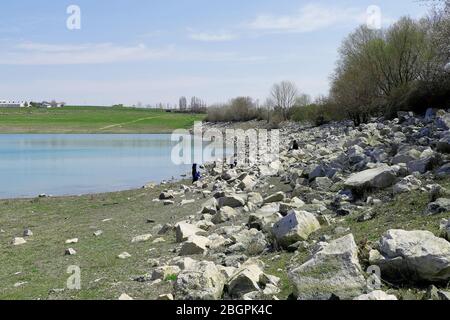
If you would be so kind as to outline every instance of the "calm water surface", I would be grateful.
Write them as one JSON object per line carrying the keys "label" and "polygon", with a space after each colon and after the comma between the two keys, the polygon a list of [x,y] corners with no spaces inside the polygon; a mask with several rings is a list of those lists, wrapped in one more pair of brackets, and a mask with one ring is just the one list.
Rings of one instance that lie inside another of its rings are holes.
{"label": "calm water surface", "polygon": [[53,195],[72,195],[116,191],[141,187],[149,181],[158,182],[174,177],[178,179],[181,175],[190,171],[190,166],[185,165],[177,166],[171,162],[171,151],[176,142],[171,142],[171,135],[163,134],[137,135],[34,135],[6,134],[0,136],[0,198],[34,197],[42,193]]}

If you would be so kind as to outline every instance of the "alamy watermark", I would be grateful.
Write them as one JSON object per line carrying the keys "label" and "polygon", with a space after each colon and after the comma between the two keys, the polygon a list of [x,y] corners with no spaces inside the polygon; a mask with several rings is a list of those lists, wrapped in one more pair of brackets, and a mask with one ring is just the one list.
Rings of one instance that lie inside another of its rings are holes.
{"label": "alamy watermark", "polygon": [[68,5],[66,12],[69,16],[66,21],[66,25],[67,29],[72,30],[80,30],[81,28],[81,8],[77,5],[70,5],[69,7]]}
{"label": "alamy watermark", "polygon": [[366,23],[367,27],[371,30],[380,30],[382,27],[382,15],[381,8],[376,5],[372,5],[367,8],[366,15]]}
{"label": "alamy watermark", "polygon": [[270,163],[279,159],[280,147],[280,130],[252,129],[245,130],[241,129],[227,129],[223,131],[213,128],[204,129],[201,121],[194,124],[193,132],[183,129],[173,131],[171,140],[178,143],[172,148],[171,158],[172,162],[177,165],[188,164],[197,164],[221,161],[225,163],[239,165],[237,166]]}
{"label": "alamy watermark", "polygon": [[371,291],[380,290],[381,288],[381,270],[379,266],[373,265],[374,266],[369,266],[369,267],[366,272],[368,274],[368,278],[366,280],[367,288],[369,292]]}
{"label": "alamy watermark", "polygon": [[68,290],[81,290],[81,271],[80,267],[75,265],[72,265],[68,267],[66,273],[71,274],[67,280],[66,285]]}

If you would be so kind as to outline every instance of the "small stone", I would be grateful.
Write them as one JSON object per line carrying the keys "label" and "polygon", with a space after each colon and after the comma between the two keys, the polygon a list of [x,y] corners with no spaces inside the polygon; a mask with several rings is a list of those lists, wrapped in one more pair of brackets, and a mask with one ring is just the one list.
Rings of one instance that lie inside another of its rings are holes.
{"label": "small stone", "polygon": [[151,234],[143,234],[145,235],[140,235],[135,237],[132,239],[132,243],[136,243],[145,242],[149,240],[152,236]]}
{"label": "small stone", "polygon": [[65,255],[76,255],[77,252],[72,248],[69,248],[65,250]]}
{"label": "small stone", "polygon": [[129,253],[125,252],[124,252],[120,254],[119,253],[118,258],[123,259],[127,259],[131,257],[131,255]]}
{"label": "small stone", "polygon": [[94,236],[98,237],[99,236],[103,234],[103,231],[99,230],[94,232]]}
{"label": "small stone", "polygon": [[165,239],[163,238],[158,238],[154,240],[151,242],[154,244],[162,243],[165,242]]}
{"label": "small stone", "polygon": [[182,200],[181,205],[182,206],[195,203],[195,200],[193,199],[189,200]]}
{"label": "small stone", "polygon": [[357,297],[352,300],[398,300],[396,296],[392,295],[389,295],[383,291],[379,290],[376,290],[368,294],[364,294]]}
{"label": "small stone", "polygon": [[29,237],[33,236],[33,232],[29,229],[25,229],[27,230],[24,230],[23,235],[25,237]]}
{"label": "small stone", "polygon": [[14,287],[17,288],[22,286],[28,283],[29,282],[18,282],[14,284]]}
{"label": "small stone", "polygon": [[67,244],[74,244],[78,243],[79,239],[77,238],[72,238],[74,239],[69,239],[64,242]]}
{"label": "small stone", "polygon": [[163,294],[159,296],[157,300],[168,301],[173,301],[174,299],[173,295],[171,294]]}
{"label": "small stone", "polygon": [[17,237],[13,239],[12,244],[12,245],[16,246],[21,245],[26,243],[26,240],[24,238],[20,237]]}
{"label": "small stone", "polygon": [[124,301],[129,300],[135,300],[128,295],[129,294],[124,293],[122,294],[121,295],[118,300],[126,300]]}
{"label": "small stone", "polygon": [[158,267],[159,265],[159,260],[152,258],[151,258],[147,260],[147,262],[150,266],[151,267]]}
{"label": "small stone", "polygon": [[450,292],[448,291],[438,291],[438,296],[440,300],[446,300],[446,301],[450,300]]}
{"label": "small stone", "polygon": [[181,269],[177,266],[160,266],[162,267],[158,267],[154,270],[153,271],[151,279],[153,280],[157,280],[159,279],[165,281],[168,277],[172,276],[176,276],[180,273]]}

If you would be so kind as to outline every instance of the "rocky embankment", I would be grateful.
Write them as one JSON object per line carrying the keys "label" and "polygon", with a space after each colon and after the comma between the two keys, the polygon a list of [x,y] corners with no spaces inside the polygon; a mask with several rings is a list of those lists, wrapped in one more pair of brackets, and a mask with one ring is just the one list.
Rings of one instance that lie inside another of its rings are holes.
{"label": "rocky embankment", "polygon": [[[427,294],[430,299],[449,299],[450,261],[450,194],[440,183],[450,176],[450,114],[443,111],[433,114],[430,110],[425,117],[417,117],[410,113],[399,113],[398,118],[391,121],[378,121],[355,128],[348,123],[335,123],[315,128],[302,129],[296,124],[286,124],[282,130],[282,149],[279,160],[269,163],[232,169],[225,165],[205,164],[202,181],[181,190],[168,190],[160,195],[160,200],[169,207],[179,195],[185,192],[201,193],[206,198],[204,203],[199,203],[199,211],[178,223],[165,225],[159,234],[175,232],[177,244],[172,251],[178,256],[161,265],[155,262],[152,281],[174,276],[172,292],[162,295],[160,299],[276,299],[282,285],[280,279],[265,270],[264,256],[268,254],[289,252],[293,255],[284,271],[295,299],[310,299],[397,300],[396,296],[386,292],[390,288],[406,286],[429,287]],[[336,227],[334,235],[312,239],[314,234],[324,228],[330,228],[344,217],[351,217],[356,223],[363,224],[376,216],[379,203],[396,201],[396,196],[414,192],[426,193],[430,201],[424,211],[418,214],[424,217],[442,216],[439,235],[423,229],[409,230],[380,226],[382,236],[374,243],[357,244],[350,228]],[[297,139],[300,150],[288,151],[288,143]],[[273,181],[285,186],[284,191],[279,191]],[[298,256],[307,257],[298,263]],[[383,198],[377,198],[381,191]]]}

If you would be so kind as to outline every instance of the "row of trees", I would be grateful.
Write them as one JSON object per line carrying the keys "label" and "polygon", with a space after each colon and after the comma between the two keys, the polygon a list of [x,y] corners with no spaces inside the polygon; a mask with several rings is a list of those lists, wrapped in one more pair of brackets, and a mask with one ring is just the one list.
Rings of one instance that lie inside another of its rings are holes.
{"label": "row of trees", "polygon": [[448,0],[443,9],[432,11],[427,17],[417,21],[406,17],[386,29],[377,31],[362,26],[348,36],[343,43],[339,51],[340,57],[334,74],[332,78],[332,86],[330,94],[330,102],[342,106],[348,116],[357,124],[367,121],[370,116],[381,115],[394,116],[398,110],[410,110],[423,113],[428,107],[441,107],[448,106],[450,102],[450,75],[446,69],[446,65],[450,62],[450,4]]}
{"label": "row of trees", "polygon": [[205,111],[207,107],[207,103],[201,99],[197,97],[192,97],[189,105],[188,106],[188,101],[186,97],[184,96],[179,99],[179,110],[183,112],[189,111],[196,112],[203,112]]}
{"label": "row of trees", "polygon": [[450,108],[450,0],[439,1],[443,6],[433,8],[427,16],[419,20],[404,17],[386,29],[374,30],[363,25],[350,34],[343,42],[339,50],[339,59],[335,70],[331,78],[331,89],[328,97],[319,97],[313,103],[309,96],[301,93],[293,82],[285,81],[276,84],[271,88],[270,96],[261,107],[249,97],[241,97],[231,100],[229,103],[209,108],[207,117],[211,121],[243,121],[257,118],[273,122],[291,119],[299,121],[315,121],[318,125],[328,120],[352,119],[357,126],[373,116],[381,116],[394,117],[399,110],[407,111],[424,112],[429,108]]}
{"label": "row of trees", "polygon": [[301,94],[294,82],[284,81],[273,85],[270,95],[261,106],[258,100],[255,100],[250,97],[239,97],[232,99],[227,103],[210,106],[207,111],[208,115],[207,120],[214,122],[229,122],[246,121],[256,119],[261,120],[265,120],[270,123],[277,124],[282,121],[290,119],[297,108],[301,108],[310,105],[312,101],[310,96],[305,94]]}

